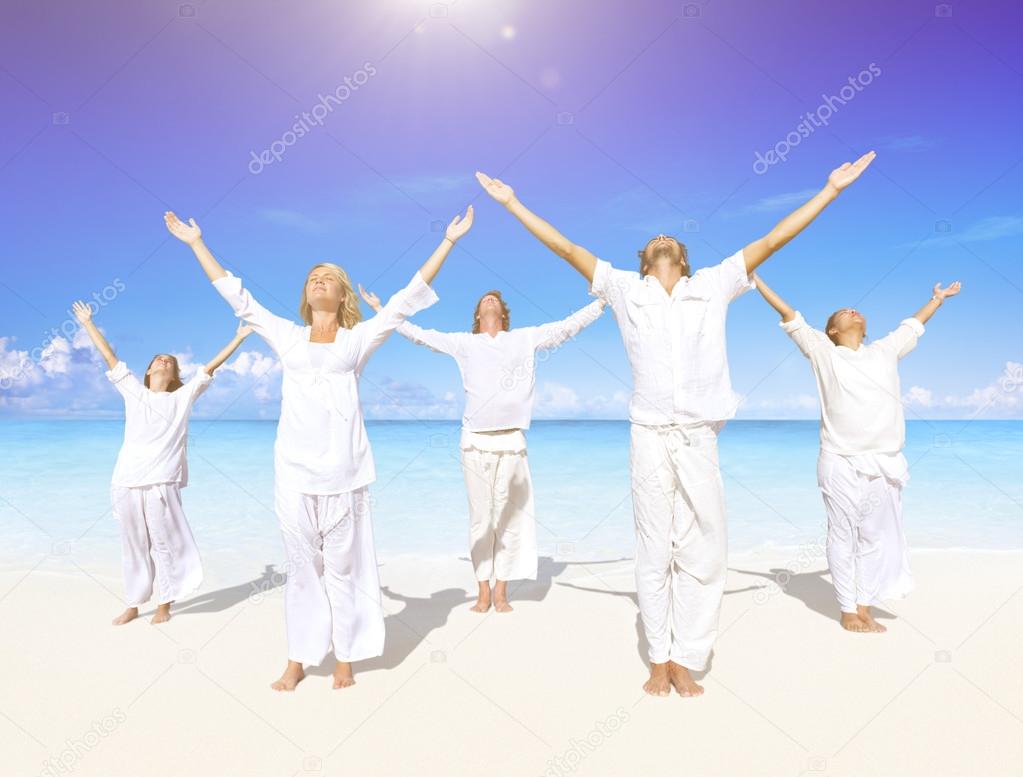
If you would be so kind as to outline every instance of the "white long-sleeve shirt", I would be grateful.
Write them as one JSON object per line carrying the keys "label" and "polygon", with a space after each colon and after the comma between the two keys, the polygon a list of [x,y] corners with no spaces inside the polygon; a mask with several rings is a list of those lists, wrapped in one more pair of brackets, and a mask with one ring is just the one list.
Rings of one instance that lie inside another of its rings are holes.
{"label": "white long-sleeve shirt", "polygon": [[798,310],[793,320],[779,323],[811,363],[818,387],[821,411],[820,437],[822,450],[846,456],[869,454],[895,454],[903,449],[905,441],[905,424],[897,362],[912,350],[926,329],[916,318],[906,318],[891,334],[870,343],[863,343],[856,349],[834,344],[824,332],[809,326]]}
{"label": "white long-sleeve shirt", "polygon": [[451,332],[424,329],[406,321],[397,328],[397,332],[411,341],[452,357],[460,368],[465,394],[463,430],[477,432],[529,428],[534,397],[537,354],[557,347],[595,321],[603,312],[604,302],[599,299],[562,320],[542,325],[501,331],[494,336],[485,333]]}
{"label": "white long-sleeve shirt", "polygon": [[598,258],[590,292],[606,300],[614,312],[633,373],[633,392],[630,402],[630,421],[643,425],[666,425],[728,420],[734,416],[740,399],[731,388],[727,358],[725,328],[728,305],[731,301],[755,286],[747,273],[743,253],[742,249],[717,265],[698,270],[692,277],[681,277],[669,295],[655,277],[615,268],[607,262]]}
{"label": "white long-sleeve shirt", "polygon": [[408,286],[394,294],[375,316],[350,328],[340,328],[332,344],[309,343],[311,326],[300,326],[263,308],[242,285],[240,279],[230,274],[212,283],[239,317],[251,325],[273,349],[282,364],[282,402],[274,453],[276,481],[285,488],[307,494],[331,494],[353,491],[374,481],[375,469],[358,394],[358,379],[370,355],[380,346],[403,319],[435,303],[438,297],[418,271]]}
{"label": "white long-sleeve shirt", "polygon": [[196,375],[174,391],[152,391],[132,373],[122,360],[105,374],[125,400],[125,421],[124,440],[117,459],[112,477],[112,485],[129,488],[169,483],[184,487],[188,485],[187,446],[188,421],[194,401],[210,384],[212,377],[201,367]]}

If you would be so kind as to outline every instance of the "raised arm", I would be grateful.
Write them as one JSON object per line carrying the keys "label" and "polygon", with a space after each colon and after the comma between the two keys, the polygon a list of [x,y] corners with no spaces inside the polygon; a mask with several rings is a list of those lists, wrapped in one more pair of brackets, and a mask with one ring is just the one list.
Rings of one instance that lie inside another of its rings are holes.
{"label": "raised arm", "polygon": [[422,266],[418,272],[427,284],[431,283],[456,242],[468,232],[472,225],[474,216],[473,206],[469,205],[464,217],[460,214],[455,216],[449,224],[446,230],[444,239]]}
{"label": "raised arm", "polygon": [[201,230],[194,219],[189,219],[188,224],[182,223],[173,212],[167,211],[164,215],[165,223],[169,232],[190,247],[211,282],[225,277],[227,273],[208,249],[202,239]]}
{"label": "raised arm", "polygon": [[240,321],[235,334],[231,341],[215,356],[204,367],[206,373],[212,375],[216,369],[220,367],[237,349],[242,343],[248,335],[252,333],[253,327],[247,324],[243,321]]}
{"label": "raised arm", "polygon": [[[403,320],[398,326],[396,331],[414,344],[425,346],[439,353],[454,356],[458,349],[457,339],[460,333],[450,333],[429,329],[425,329],[413,324],[407,320]],[[383,306],[375,293],[364,290],[360,284],[358,289],[365,302],[375,311],[379,313]]]}
{"label": "raised arm", "polygon": [[504,206],[544,245],[567,262],[592,284],[597,259],[590,251],[572,242],[549,223],[528,209],[518,200],[510,186],[497,179],[493,179],[481,172],[476,172],[476,178],[491,197]]}
{"label": "raised arm", "polygon": [[116,355],[106,339],[96,326],[92,320],[92,309],[90,305],[80,300],[73,303],[72,309],[81,326],[86,330],[95,346],[105,361],[109,369],[113,369],[118,362]]}
{"label": "raised arm", "polygon": [[791,322],[795,317],[796,313],[794,309],[790,306],[757,275],[753,275],[753,280],[755,281],[757,289],[765,300],[779,313],[783,322]]}
{"label": "raised arm", "polygon": [[804,229],[846,188],[860,176],[877,155],[871,151],[862,156],[854,163],[847,162],[832,171],[825,186],[809,200],[782,220],[765,236],[747,245],[744,250],[747,272],[751,273],[761,264],[790,241]]}
{"label": "raised arm", "polygon": [[597,320],[603,312],[606,303],[604,299],[598,299],[576,311],[564,319],[539,326],[533,327],[534,349],[550,349],[558,347],[567,340],[576,336],[585,328]]}
{"label": "raised arm", "polygon": [[940,283],[935,284],[932,291],[932,298],[919,310],[912,316],[922,324],[926,324],[933,315],[942,304],[946,298],[954,296],[961,290],[961,283],[957,281],[944,289],[940,288]]}

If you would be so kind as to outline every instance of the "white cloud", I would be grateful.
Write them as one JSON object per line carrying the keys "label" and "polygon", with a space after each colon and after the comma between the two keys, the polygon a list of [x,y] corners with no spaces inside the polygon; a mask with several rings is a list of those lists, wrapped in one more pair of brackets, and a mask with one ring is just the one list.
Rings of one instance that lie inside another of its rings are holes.
{"label": "white cloud", "polygon": [[1023,363],[1007,361],[1002,375],[984,387],[976,388],[965,394],[936,396],[932,390],[918,386],[912,386],[902,399],[908,408],[923,408],[943,414],[962,415],[963,411],[971,411],[969,417],[1012,418],[1023,418]]}

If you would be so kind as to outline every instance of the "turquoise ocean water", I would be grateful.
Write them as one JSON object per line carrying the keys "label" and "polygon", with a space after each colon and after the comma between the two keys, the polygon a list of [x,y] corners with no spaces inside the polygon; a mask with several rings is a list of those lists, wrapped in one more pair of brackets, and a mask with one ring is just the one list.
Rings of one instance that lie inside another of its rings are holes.
{"label": "turquoise ocean water", "polygon": [[[0,427],[0,565],[25,568],[50,555],[115,563],[119,555],[117,528],[109,510],[109,479],[124,429],[120,421],[5,421]],[[1023,421],[910,421],[906,452],[912,475],[904,499],[907,532],[913,548],[1023,549]],[[630,557],[634,551],[628,468],[629,424],[615,421],[538,421],[528,433],[541,553],[586,559]],[[372,487],[377,548],[381,559],[393,554],[464,555],[467,543],[467,509],[458,454],[458,422],[377,422],[367,424],[377,464],[378,481]],[[733,553],[766,546],[794,547],[814,542],[823,536],[824,514],[816,483],[817,421],[733,421],[721,432],[720,445]],[[273,507],[272,450],[276,421],[192,421],[190,436],[190,485],[184,492],[185,508],[201,548],[250,567],[254,560],[273,564],[281,554]]]}

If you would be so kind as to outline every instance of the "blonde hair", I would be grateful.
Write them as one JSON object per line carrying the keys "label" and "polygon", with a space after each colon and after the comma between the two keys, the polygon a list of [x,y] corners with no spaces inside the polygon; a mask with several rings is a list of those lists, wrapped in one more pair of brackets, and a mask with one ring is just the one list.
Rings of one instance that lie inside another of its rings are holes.
{"label": "blonde hair", "polygon": [[342,328],[351,329],[363,319],[354,290],[348,275],[343,268],[333,263],[325,262],[314,265],[308,272],[302,289],[299,306],[299,315],[307,325],[312,325],[312,310],[307,298],[306,288],[308,284],[309,276],[318,269],[325,268],[329,270],[342,287],[343,295],[336,312],[337,320]]}
{"label": "blonde hair", "polygon": [[482,300],[488,296],[495,296],[498,300],[502,309],[502,329],[507,332],[510,327],[510,309],[504,300],[499,290],[491,290],[482,296],[477,303],[473,315],[472,333],[477,335],[480,331],[480,307]]}
{"label": "blonde hair", "polygon": [[173,376],[169,382],[166,390],[171,393],[184,385],[180,378],[180,369],[178,361],[176,357],[170,354],[163,354],[161,353],[154,356],[147,366],[143,381],[146,388],[150,388],[150,377],[149,372],[156,359],[162,356],[166,356],[171,359],[173,367]]}

